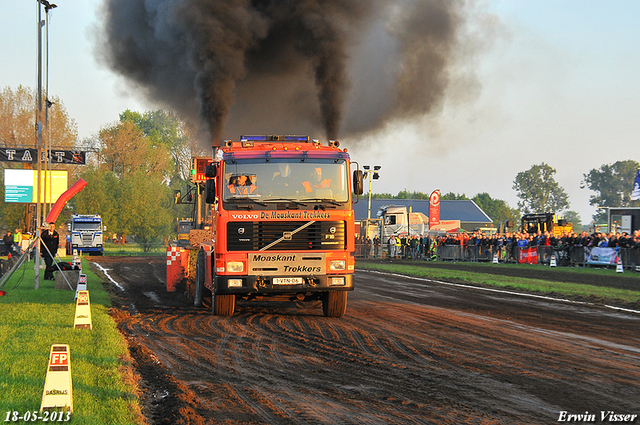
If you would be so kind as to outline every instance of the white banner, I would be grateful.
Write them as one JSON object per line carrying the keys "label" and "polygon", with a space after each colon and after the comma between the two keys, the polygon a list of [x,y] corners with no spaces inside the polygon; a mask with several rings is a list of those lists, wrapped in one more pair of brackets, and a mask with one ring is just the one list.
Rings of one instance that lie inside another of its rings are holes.
{"label": "white banner", "polygon": [[640,169],[638,169],[637,173],[635,178],[634,185],[630,198],[632,201],[635,200],[640,200]]}
{"label": "white banner", "polygon": [[593,248],[585,248],[585,260],[587,264],[613,265],[617,265],[618,254],[615,248],[604,248],[597,247]]}

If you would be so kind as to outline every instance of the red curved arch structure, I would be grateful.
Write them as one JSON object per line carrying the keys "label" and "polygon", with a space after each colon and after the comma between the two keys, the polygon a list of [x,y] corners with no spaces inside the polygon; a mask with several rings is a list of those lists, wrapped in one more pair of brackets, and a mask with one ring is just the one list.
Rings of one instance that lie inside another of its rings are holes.
{"label": "red curved arch structure", "polygon": [[86,180],[80,179],[75,183],[68,189],[62,194],[61,194],[46,218],[47,223],[55,222],[58,216],[62,209],[68,201],[70,199],[83,189],[87,184]]}

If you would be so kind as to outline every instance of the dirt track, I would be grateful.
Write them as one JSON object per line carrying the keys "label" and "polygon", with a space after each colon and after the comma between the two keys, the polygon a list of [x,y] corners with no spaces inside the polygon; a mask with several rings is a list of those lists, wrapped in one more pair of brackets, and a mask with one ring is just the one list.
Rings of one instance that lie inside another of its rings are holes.
{"label": "dirt track", "polygon": [[96,260],[125,291],[108,284],[116,296],[114,315],[129,342],[142,382],[144,411],[150,424],[209,423],[234,424],[377,424],[458,423],[500,424],[557,422],[562,411],[572,414],[595,413],[600,424],[600,411],[640,415],[640,314],[575,303],[569,303],[433,283],[369,272],[357,272],[356,290],[349,294],[349,306],[344,319],[323,318],[321,309],[279,304],[241,304],[233,317],[213,317],[207,310],[191,308],[183,294],[164,291],[165,258],[105,257]]}

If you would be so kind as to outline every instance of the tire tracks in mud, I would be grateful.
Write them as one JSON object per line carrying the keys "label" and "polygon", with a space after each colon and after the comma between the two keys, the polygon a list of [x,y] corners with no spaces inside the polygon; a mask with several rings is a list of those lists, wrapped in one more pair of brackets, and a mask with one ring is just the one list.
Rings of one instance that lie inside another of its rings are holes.
{"label": "tire tracks in mud", "polygon": [[[302,424],[410,424],[423,423],[456,424],[461,422],[482,424],[545,423],[556,420],[559,409],[572,409],[577,413],[602,407],[640,410],[638,402],[640,377],[640,343],[631,331],[620,331],[621,340],[604,341],[606,328],[598,326],[599,338],[578,335],[590,326],[577,322],[576,334],[569,328],[555,328],[535,312],[522,315],[540,321],[533,324],[520,323],[509,317],[519,312],[494,315],[481,314],[477,309],[436,307],[390,297],[388,287],[380,298],[373,283],[350,294],[349,309],[342,319],[323,318],[320,310],[242,305],[233,317],[213,317],[207,310],[191,308],[182,293],[166,293],[158,281],[127,281],[124,293],[115,290],[114,316],[128,340],[142,378],[143,402],[149,423]],[[143,294],[152,289],[160,297],[160,304]],[[432,295],[434,288],[425,289],[422,299]],[[420,285],[412,283],[412,291],[421,292]],[[477,304],[485,306],[486,298]]]}
{"label": "tire tracks in mud", "polygon": [[[190,315],[156,318],[142,315],[127,332],[151,335],[150,331],[154,330],[152,341],[146,342],[145,346],[163,361],[171,372],[182,381],[199,380],[222,383],[234,390],[218,402],[227,406],[238,406],[237,410],[245,410],[245,421],[259,421],[308,424],[317,423],[414,423],[415,418],[426,419],[428,403],[435,401],[458,411],[467,411],[472,416],[470,407],[459,401],[459,394],[444,395],[425,389],[424,381],[441,379],[459,381],[460,378],[443,376],[434,369],[431,378],[426,378],[425,365],[433,365],[433,358],[419,353],[425,348],[394,338],[352,328],[352,324],[332,321],[320,317],[302,318],[295,316],[241,314],[232,318],[213,318],[202,322],[205,336],[190,329],[193,334],[176,333],[176,329],[185,329],[195,316]],[[377,412],[367,419],[368,412],[372,403],[377,405]],[[433,415],[434,422],[446,423],[446,416]]]}

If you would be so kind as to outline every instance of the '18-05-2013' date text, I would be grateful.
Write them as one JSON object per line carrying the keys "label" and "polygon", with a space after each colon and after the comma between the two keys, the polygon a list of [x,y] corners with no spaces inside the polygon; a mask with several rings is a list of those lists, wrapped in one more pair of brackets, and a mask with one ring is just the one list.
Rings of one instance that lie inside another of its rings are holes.
{"label": "'18-05-2013' date text", "polygon": [[38,421],[45,422],[68,422],[71,417],[71,411],[64,411],[46,410],[42,412],[34,411],[27,411],[23,413],[16,411],[7,411],[4,422],[34,422]]}

